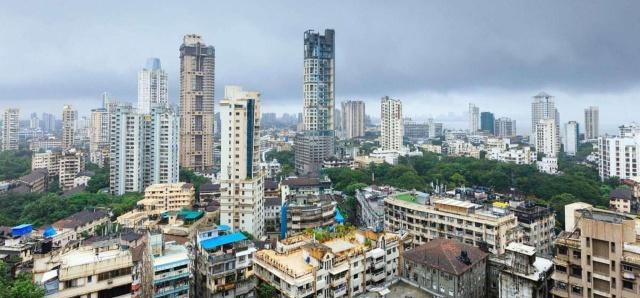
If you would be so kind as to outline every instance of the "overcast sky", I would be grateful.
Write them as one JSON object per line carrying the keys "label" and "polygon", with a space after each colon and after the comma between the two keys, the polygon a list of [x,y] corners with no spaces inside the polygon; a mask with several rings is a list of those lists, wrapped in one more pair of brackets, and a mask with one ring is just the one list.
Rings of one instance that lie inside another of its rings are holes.
{"label": "overcast sky", "polygon": [[377,116],[380,96],[387,95],[403,100],[405,116],[423,119],[430,116],[459,127],[465,127],[467,103],[476,103],[482,110],[517,119],[519,132],[529,131],[531,97],[542,90],[556,96],[562,121],[575,120],[583,122],[583,108],[589,105],[600,105],[601,127],[612,132],[620,123],[639,119],[640,103],[640,1],[434,1],[72,1],[11,1],[3,4],[0,13],[0,108],[19,106],[24,119],[31,112],[51,111],[60,114],[64,103],[75,105],[82,115],[100,104],[98,95],[106,90],[122,101],[136,102],[136,75],[148,57],[158,57],[169,74],[171,102],[178,103],[178,50],[184,34],[197,33],[216,48],[216,100],[223,96],[223,85],[236,84],[262,92],[262,108],[268,112],[297,112],[301,110],[303,32],[308,29],[323,30],[331,27],[336,30],[336,105],[347,99],[367,100],[367,113]]}

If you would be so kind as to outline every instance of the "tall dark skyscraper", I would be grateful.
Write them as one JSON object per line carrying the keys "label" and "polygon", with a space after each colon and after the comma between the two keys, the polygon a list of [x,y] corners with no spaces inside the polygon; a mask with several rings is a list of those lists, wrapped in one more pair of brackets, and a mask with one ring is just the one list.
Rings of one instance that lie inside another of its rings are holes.
{"label": "tall dark skyscraper", "polygon": [[204,173],[209,171],[213,168],[214,130],[214,90],[215,50],[213,46],[207,46],[199,35],[191,34],[185,36],[180,49],[180,59],[181,63],[180,74],[180,166],[185,168]]}
{"label": "tall dark skyscraper", "polygon": [[335,134],[334,126],[335,80],[335,30],[327,29],[322,35],[311,30],[304,32],[304,63],[303,86],[303,131],[295,137],[295,161],[296,171],[301,175],[318,175],[323,160],[333,155]]}
{"label": "tall dark skyscraper", "polygon": [[495,132],[495,118],[493,113],[489,112],[482,112],[480,116],[481,128],[479,128],[483,131],[490,132],[488,133],[494,134]]}

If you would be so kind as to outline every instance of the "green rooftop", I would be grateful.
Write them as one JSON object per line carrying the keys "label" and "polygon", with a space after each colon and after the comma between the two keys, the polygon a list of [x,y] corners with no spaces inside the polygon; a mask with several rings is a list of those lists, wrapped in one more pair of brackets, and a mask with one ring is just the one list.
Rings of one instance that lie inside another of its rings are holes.
{"label": "green rooftop", "polygon": [[413,203],[417,202],[416,201],[416,199],[414,195],[407,193],[403,193],[405,194],[400,194],[396,196],[396,198],[402,201]]}

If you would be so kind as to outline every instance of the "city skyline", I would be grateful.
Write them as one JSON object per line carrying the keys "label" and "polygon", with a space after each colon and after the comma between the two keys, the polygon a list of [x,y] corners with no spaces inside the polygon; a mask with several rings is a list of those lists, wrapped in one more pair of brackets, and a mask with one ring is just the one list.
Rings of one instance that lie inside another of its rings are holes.
{"label": "city skyline", "polygon": [[[177,44],[184,33],[198,33],[217,49],[219,64],[216,71],[218,86],[240,84],[263,92],[263,111],[297,112],[302,110],[301,69],[302,54],[299,50],[299,39],[303,30],[331,28],[337,31],[337,59],[336,104],[346,100],[362,100],[374,111],[379,108],[379,97],[389,95],[402,100],[410,117],[417,119],[433,117],[454,128],[464,128],[464,106],[473,101],[482,110],[523,122],[519,132],[530,132],[527,108],[521,105],[540,90],[555,95],[564,121],[583,119],[582,109],[591,105],[603,107],[607,103],[616,103],[601,109],[601,132],[614,132],[620,121],[630,122],[633,116],[620,107],[633,103],[640,88],[635,70],[640,62],[633,54],[639,46],[620,36],[622,32],[639,27],[628,18],[605,18],[605,10],[622,16],[634,10],[635,3],[598,6],[594,4],[577,7],[566,4],[559,4],[551,15],[542,4],[518,9],[496,5],[474,4],[444,7],[414,2],[403,8],[378,6],[361,12],[356,4],[339,5],[351,14],[307,13],[297,5],[289,6],[301,11],[298,16],[267,22],[258,6],[249,4],[227,7],[226,3],[211,5],[222,10],[228,7],[239,20],[231,23],[224,17],[213,21],[200,19],[173,26],[154,23],[147,14],[162,16],[173,13],[172,9],[152,8],[134,22],[133,14],[142,10],[142,4],[125,4],[124,14],[109,5],[95,6],[77,5],[77,10],[95,18],[78,17],[101,36],[99,42],[80,42],[88,37],[87,28],[71,28],[67,22],[56,22],[52,34],[45,36],[29,31],[50,18],[46,13],[60,9],[46,4],[30,8],[28,17],[25,6],[13,3],[0,15],[14,31],[0,31],[0,38],[8,44],[32,42],[35,49],[52,49],[32,61],[15,60],[27,65],[0,78],[0,108],[17,107],[22,109],[21,117],[25,120],[32,111],[39,113],[70,104],[83,116],[99,104],[100,92],[107,91],[120,100],[136,103],[136,75],[148,57],[159,57],[169,76],[170,103],[177,104],[179,88]],[[386,14],[390,17],[409,19],[419,14],[424,16],[410,22],[407,27],[381,25],[367,20]],[[15,52],[20,46],[0,50],[0,54],[18,57],[31,54],[30,50]],[[269,47],[258,51],[245,41],[268,42]],[[0,65],[5,69],[18,69],[14,61],[4,60]],[[380,39],[391,34],[401,42],[379,43]],[[227,25],[237,22],[245,24],[234,30],[226,30]],[[114,48],[113,44],[132,44],[133,51],[120,47]],[[277,75],[268,81],[261,78],[275,71]],[[121,31],[127,26],[126,34],[104,34]],[[57,33],[65,30],[69,32],[64,39]],[[143,42],[134,42],[144,32]],[[448,19],[462,22],[456,27]],[[607,40],[608,48],[597,46]],[[332,2],[326,6],[335,7],[340,3]],[[407,38],[420,32],[420,38]],[[429,51],[418,51],[429,44]],[[222,99],[219,90],[214,98]],[[496,8],[500,14],[490,14]],[[372,65],[371,58],[380,61]],[[479,28],[469,25],[475,21]],[[61,10],[58,15],[69,13]]]}

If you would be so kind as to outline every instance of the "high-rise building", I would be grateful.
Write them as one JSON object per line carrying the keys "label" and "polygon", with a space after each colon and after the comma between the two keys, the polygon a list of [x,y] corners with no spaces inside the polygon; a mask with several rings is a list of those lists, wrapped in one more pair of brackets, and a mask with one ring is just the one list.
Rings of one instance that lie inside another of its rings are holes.
{"label": "high-rise building", "polygon": [[575,121],[570,121],[565,124],[564,152],[569,156],[575,156],[577,152],[578,145],[579,129],[579,124]]}
{"label": "high-rise building", "polygon": [[264,235],[264,214],[263,210],[264,200],[263,195],[264,179],[259,168],[260,156],[260,96],[259,92],[244,91],[240,86],[226,86],[224,99],[221,103],[221,164],[220,185],[221,189],[220,208],[220,222],[231,227],[235,231],[246,231],[257,237]]}
{"label": "high-rise building", "polygon": [[184,36],[183,43],[180,48],[180,58],[181,62],[180,77],[180,165],[185,168],[204,173],[213,169],[213,154],[214,114],[215,50],[213,46],[207,46],[199,35],[191,34]]}
{"label": "high-rise building", "polygon": [[296,171],[302,175],[318,175],[323,161],[334,154],[334,139],[335,135],[334,124],[334,107],[335,96],[334,92],[335,72],[335,31],[327,28],[324,35],[310,30],[304,32],[304,63],[303,86],[303,131],[295,137],[295,159]]}
{"label": "high-rise building", "polygon": [[424,122],[417,121],[410,118],[405,118],[403,121],[403,126],[404,136],[409,140],[423,140],[429,138],[429,124]]}
{"label": "high-rise building", "polygon": [[106,166],[106,158],[108,158],[110,141],[109,137],[110,133],[110,116],[106,108],[91,109],[90,128],[90,133],[89,149],[90,161],[100,167]]}
{"label": "high-rise building", "polygon": [[364,127],[365,127],[364,120],[365,122],[365,103],[362,101],[346,101],[341,103],[342,109],[342,123],[343,137],[347,139],[363,137],[365,133]]}
{"label": "high-rise building", "polygon": [[515,137],[516,135],[516,120],[512,120],[511,118],[506,117],[502,117],[495,120],[494,129],[494,134],[498,137]]}
{"label": "high-rise building", "polygon": [[167,106],[168,104],[168,82],[167,74],[161,67],[160,59],[156,58],[149,58],[146,63],[146,67],[139,71],[138,76],[138,113],[149,113],[151,108],[156,105]]}
{"label": "high-rise building", "polygon": [[640,136],[640,126],[639,124],[635,122],[630,122],[632,123],[627,123],[620,126],[619,127],[619,137],[624,138],[631,138],[636,136]]}
{"label": "high-rise building", "polygon": [[11,109],[5,109],[4,113],[3,124],[2,147],[2,151],[11,150],[19,150],[19,109],[9,108]]}
{"label": "high-rise building", "polygon": [[38,119],[37,113],[31,113],[30,117],[30,121],[29,128],[33,130],[36,129],[38,129],[40,127],[39,122],[39,117]]}
{"label": "high-rise building", "polygon": [[559,139],[557,127],[555,119],[552,118],[548,119],[541,119],[534,128],[535,128],[536,135],[535,138],[536,142],[535,144],[536,152],[542,153],[547,157],[556,157],[559,152]]}
{"label": "high-rise building", "polygon": [[640,166],[640,137],[598,137],[598,168],[601,181],[611,177],[617,177],[621,179],[629,179],[638,176],[640,173],[638,169]]}
{"label": "high-rise building", "polygon": [[380,141],[381,149],[385,151],[399,151],[402,149],[404,132],[403,121],[402,104],[400,100],[392,99],[387,96],[381,98],[381,125],[380,132],[381,130]]}
{"label": "high-rise building", "polygon": [[493,113],[489,112],[482,112],[480,116],[480,122],[481,124],[480,129],[483,131],[488,132],[492,134],[495,134],[495,118]]}
{"label": "high-rise building", "polygon": [[468,122],[469,126],[469,130],[472,134],[478,131],[479,130],[479,126],[480,118],[479,108],[472,103],[469,103],[469,117]]}
{"label": "high-rise building", "polygon": [[47,113],[42,113],[43,130],[46,132],[54,132],[56,128],[56,122],[55,117],[53,114]]}
{"label": "high-rise building", "polygon": [[63,151],[58,160],[59,166],[58,175],[59,173],[59,184],[60,188],[64,191],[68,190],[74,187],[74,179],[76,178],[77,174],[85,170],[85,162],[83,152],[73,148]]}
{"label": "high-rise building", "polygon": [[122,194],[128,192],[142,192],[148,185],[163,183],[176,183],[179,177],[178,158],[179,147],[178,136],[178,116],[170,107],[156,106],[151,108],[150,114],[140,114],[130,105],[121,104],[116,107],[110,117],[110,150],[109,154],[110,164],[110,192],[114,194]]}
{"label": "high-rise building", "polygon": [[62,118],[62,145],[63,149],[67,149],[74,146],[74,141],[76,125],[77,117],[77,111],[73,109],[71,105],[65,105],[63,109]]}
{"label": "high-rise building", "polygon": [[530,144],[536,144],[537,142],[535,138],[538,135],[535,130],[541,119],[554,119],[556,127],[556,134],[558,137],[556,146],[559,148],[560,144],[559,135],[560,135],[559,122],[560,124],[559,114],[555,106],[553,96],[542,92],[537,95],[533,97],[532,107],[531,111],[532,115],[531,118],[532,130],[531,135]]}
{"label": "high-rise building", "polygon": [[597,139],[599,135],[599,108],[596,106],[591,106],[587,108],[586,107],[585,111],[585,139]]}

